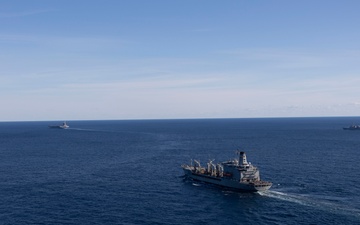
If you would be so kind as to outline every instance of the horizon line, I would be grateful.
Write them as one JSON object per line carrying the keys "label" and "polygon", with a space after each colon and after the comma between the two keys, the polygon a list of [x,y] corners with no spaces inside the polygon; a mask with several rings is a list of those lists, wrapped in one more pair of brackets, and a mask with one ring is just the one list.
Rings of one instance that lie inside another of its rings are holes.
{"label": "horizon line", "polygon": [[71,121],[139,121],[144,120],[142,121],[159,120],[217,120],[238,119],[292,119],[313,118],[355,118],[360,117],[360,116],[287,116],[276,116],[272,117],[270,116],[268,117],[203,117],[181,118],[143,118],[121,119],[73,119],[63,120],[59,119],[49,120],[8,120],[0,121],[0,123],[13,122],[44,122]]}

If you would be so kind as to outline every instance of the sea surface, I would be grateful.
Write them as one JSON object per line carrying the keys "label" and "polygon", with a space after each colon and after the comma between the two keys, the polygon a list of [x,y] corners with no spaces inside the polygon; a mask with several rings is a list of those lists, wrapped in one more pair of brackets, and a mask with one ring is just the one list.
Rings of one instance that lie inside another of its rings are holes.
{"label": "sea surface", "polygon": [[[340,117],[338,118],[294,118],[150,120],[86,121],[68,121],[69,129],[50,129],[47,125],[60,125],[63,121],[35,122],[0,122],[0,224],[163,224],[318,224],[360,224],[360,131],[348,131],[341,128],[355,124],[360,124],[360,117]],[[183,177],[182,164],[189,163],[191,159],[199,159],[203,166],[210,158],[219,162],[238,157],[234,154],[237,149],[245,151],[249,161],[260,169],[262,179],[273,182],[273,186],[269,191],[262,193],[241,193],[227,190],[207,184],[196,182]]]}

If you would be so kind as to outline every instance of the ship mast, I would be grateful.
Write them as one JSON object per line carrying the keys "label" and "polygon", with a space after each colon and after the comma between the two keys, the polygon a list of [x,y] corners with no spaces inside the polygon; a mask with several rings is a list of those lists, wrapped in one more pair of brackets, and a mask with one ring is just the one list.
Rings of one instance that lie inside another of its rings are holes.
{"label": "ship mast", "polygon": [[241,151],[239,154],[239,165],[242,166],[247,166],[250,164],[248,164],[245,152]]}

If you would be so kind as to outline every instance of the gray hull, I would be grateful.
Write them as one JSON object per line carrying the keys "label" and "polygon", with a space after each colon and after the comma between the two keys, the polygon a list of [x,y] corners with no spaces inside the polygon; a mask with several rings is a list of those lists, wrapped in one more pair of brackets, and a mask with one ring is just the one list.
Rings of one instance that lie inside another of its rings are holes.
{"label": "gray hull", "polygon": [[255,192],[260,191],[260,192],[268,190],[271,186],[271,183],[267,182],[249,183],[240,182],[236,180],[228,178],[220,177],[216,177],[200,174],[193,173],[192,171],[185,168],[183,168],[185,175],[190,178],[196,180],[216,185],[245,192]]}

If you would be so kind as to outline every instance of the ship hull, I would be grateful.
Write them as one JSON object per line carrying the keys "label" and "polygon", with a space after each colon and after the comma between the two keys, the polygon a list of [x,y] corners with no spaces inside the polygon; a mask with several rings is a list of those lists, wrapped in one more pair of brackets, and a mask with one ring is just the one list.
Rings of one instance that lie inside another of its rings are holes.
{"label": "ship hull", "polygon": [[63,126],[48,126],[49,128],[62,129],[66,129],[69,127]]}
{"label": "ship hull", "polygon": [[271,183],[265,182],[260,183],[262,184],[246,183],[242,183],[233,179],[221,177],[215,177],[207,175],[195,173],[190,170],[183,168],[185,175],[190,178],[194,180],[200,181],[208,183],[227,188],[233,189],[237,191],[246,192],[256,192],[260,191],[260,192],[268,190],[271,186]]}

